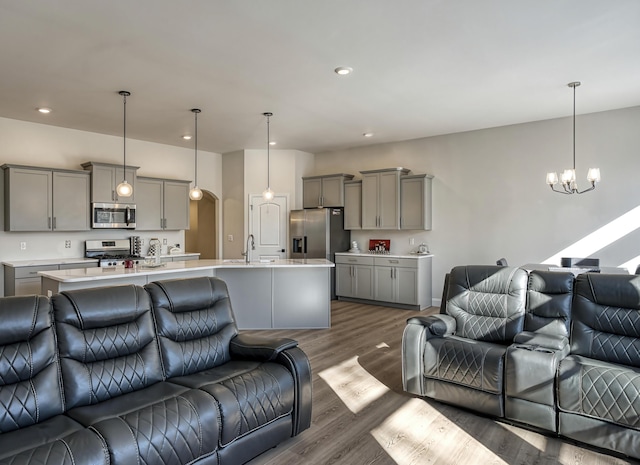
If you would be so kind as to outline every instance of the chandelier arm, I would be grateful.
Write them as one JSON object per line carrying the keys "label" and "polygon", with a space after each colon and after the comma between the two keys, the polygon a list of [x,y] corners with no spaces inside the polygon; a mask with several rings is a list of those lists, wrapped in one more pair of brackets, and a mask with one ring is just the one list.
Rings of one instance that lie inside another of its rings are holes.
{"label": "chandelier arm", "polygon": [[577,194],[582,194],[590,191],[595,189],[595,182],[591,181],[592,185],[591,187],[586,189],[582,191],[576,191]]}
{"label": "chandelier arm", "polygon": [[556,189],[553,185],[550,185],[552,191],[562,194],[563,194],[567,195],[571,193],[570,192],[566,192],[561,190]]}

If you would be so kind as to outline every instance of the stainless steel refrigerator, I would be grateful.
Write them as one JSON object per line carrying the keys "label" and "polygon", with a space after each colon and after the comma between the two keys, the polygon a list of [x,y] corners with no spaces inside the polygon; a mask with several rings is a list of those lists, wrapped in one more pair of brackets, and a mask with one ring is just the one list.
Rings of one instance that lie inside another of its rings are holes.
{"label": "stainless steel refrigerator", "polygon": [[[291,243],[291,258],[297,259],[312,258],[323,258],[335,262],[335,253],[348,251],[350,242],[350,232],[344,230],[344,213],[342,208],[323,208],[317,209],[291,210],[290,215],[290,228],[289,235]],[[332,285],[331,294],[332,299],[335,299],[335,269],[331,269],[331,281]]]}

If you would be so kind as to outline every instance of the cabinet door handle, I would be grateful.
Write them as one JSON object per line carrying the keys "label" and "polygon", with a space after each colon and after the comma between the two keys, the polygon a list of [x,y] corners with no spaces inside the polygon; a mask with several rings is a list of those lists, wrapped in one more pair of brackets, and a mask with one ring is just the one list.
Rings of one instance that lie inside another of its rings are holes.
{"label": "cabinet door handle", "polygon": [[399,260],[389,260],[389,263],[392,263],[399,264]]}
{"label": "cabinet door handle", "polygon": [[116,195],[114,190],[112,190],[112,201],[115,201],[116,199]]}
{"label": "cabinet door handle", "polygon": [[53,217],[52,224],[52,229],[55,230],[56,228],[56,217]]}
{"label": "cabinet door handle", "polygon": [[48,229],[51,229],[52,224],[51,223],[51,217],[48,217]]}

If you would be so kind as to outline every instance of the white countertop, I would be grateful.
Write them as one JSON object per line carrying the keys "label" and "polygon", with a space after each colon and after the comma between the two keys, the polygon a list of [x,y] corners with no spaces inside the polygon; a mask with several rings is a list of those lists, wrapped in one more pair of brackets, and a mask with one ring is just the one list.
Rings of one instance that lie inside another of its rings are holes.
{"label": "white countertop", "polygon": [[336,252],[335,255],[350,256],[372,257],[393,258],[422,258],[431,257],[435,256],[431,253],[421,253],[397,254],[389,254],[375,253],[361,252],[357,253],[349,252]]}
{"label": "white countertop", "polygon": [[14,267],[41,266],[52,265],[64,264],[87,263],[96,263],[99,261],[96,259],[82,258],[57,258],[53,259],[41,259],[19,260],[15,260],[3,261],[2,264],[7,266]]}
{"label": "white countertop", "polygon": [[219,260],[206,259],[198,260],[171,262],[164,263],[158,267],[146,267],[142,265],[133,268],[115,267],[99,267],[53,271],[44,271],[37,273],[44,277],[61,282],[73,282],[90,281],[120,278],[131,276],[142,276],[154,274],[172,273],[191,270],[203,270],[217,268],[232,268],[239,269],[248,268],[255,269],[295,267],[335,267],[334,263],[324,259],[288,259],[265,262],[252,262],[247,264],[242,260]]}

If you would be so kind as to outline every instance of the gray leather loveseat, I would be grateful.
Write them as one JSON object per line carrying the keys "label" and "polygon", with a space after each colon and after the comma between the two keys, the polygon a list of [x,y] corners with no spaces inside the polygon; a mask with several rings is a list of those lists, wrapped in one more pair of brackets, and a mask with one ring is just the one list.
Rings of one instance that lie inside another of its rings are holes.
{"label": "gray leather loveseat", "polygon": [[409,319],[403,337],[403,386],[407,392],[460,406],[544,432],[569,438],[640,459],[640,276],[585,273],[574,278],[573,274],[542,271],[527,272],[518,268],[491,266],[465,266],[453,268],[448,276],[441,314]]}
{"label": "gray leather loveseat", "polygon": [[8,297],[0,299],[0,464],[75,464],[241,464],[309,427],[311,415],[311,374],[307,358],[292,339],[253,338],[238,334],[225,283],[217,278],[196,278],[154,282],[144,288],[133,285],[62,292],[49,299],[42,296]]}

